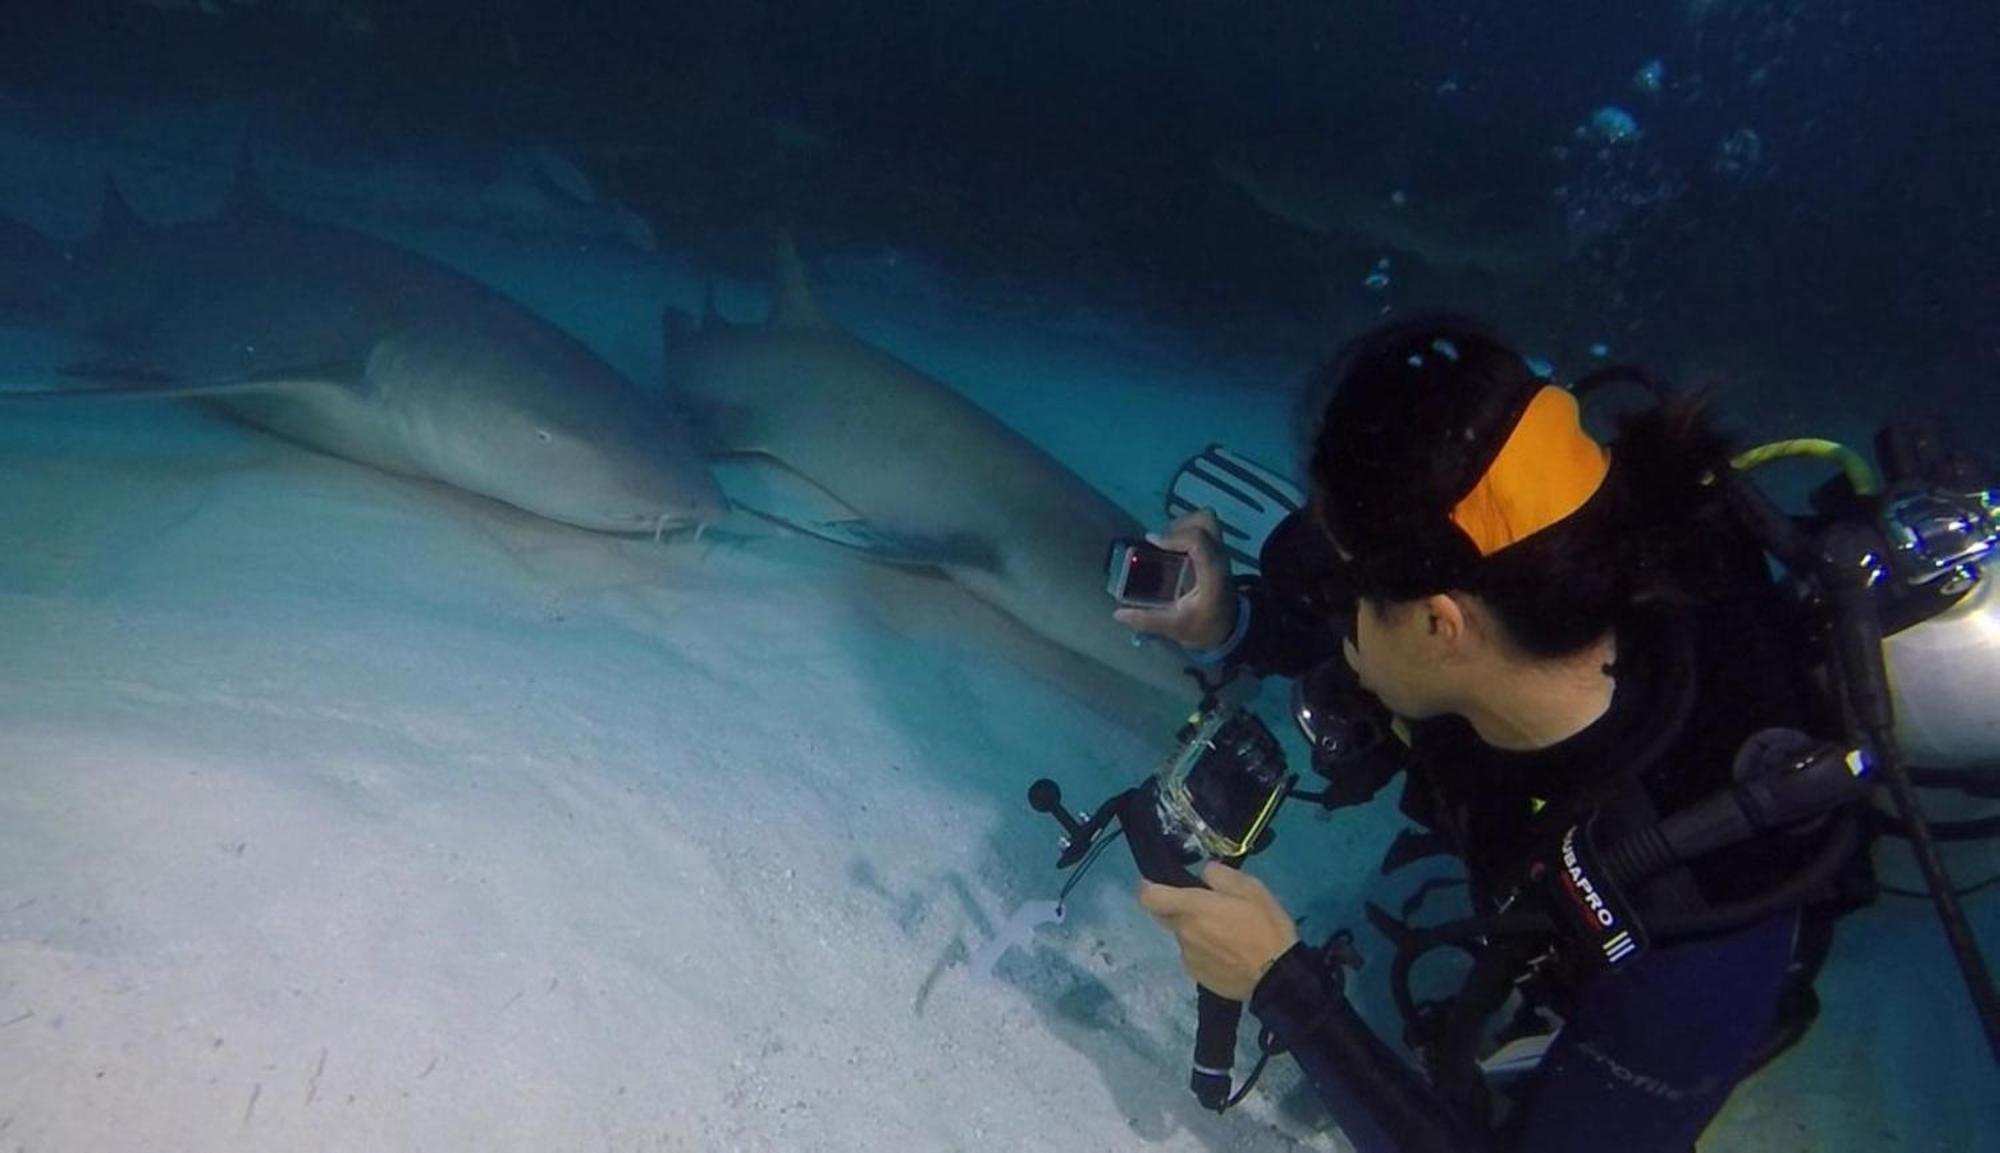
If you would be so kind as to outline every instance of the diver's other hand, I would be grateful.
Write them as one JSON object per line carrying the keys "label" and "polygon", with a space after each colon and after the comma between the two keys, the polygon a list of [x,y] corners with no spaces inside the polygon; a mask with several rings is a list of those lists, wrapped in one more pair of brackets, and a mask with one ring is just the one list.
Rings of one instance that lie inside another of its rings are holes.
{"label": "diver's other hand", "polygon": [[1260,881],[1236,869],[1212,861],[1201,873],[1207,888],[1177,888],[1142,880],[1138,891],[1141,905],[1177,936],[1186,968],[1198,984],[1230,1000],[1247,1001],[1266,972],[1299,941],[1294,921]]}
{"label": "diver's other hand", "polygon": [[1213,509],[1202,509],[1174,520],[1164,533],[1147,533],[1147,540],[1158,546],[1187,554],[1193,567],[1193,586],[1172,604],[1157,608],[1122,607],[1114,612],[1114,619],[1137,632],[1161,636],[1192,649],[1213,649],[1226,642],[1235,628],[1238,605],[1228,556],[1220,544],[1220,524]]}

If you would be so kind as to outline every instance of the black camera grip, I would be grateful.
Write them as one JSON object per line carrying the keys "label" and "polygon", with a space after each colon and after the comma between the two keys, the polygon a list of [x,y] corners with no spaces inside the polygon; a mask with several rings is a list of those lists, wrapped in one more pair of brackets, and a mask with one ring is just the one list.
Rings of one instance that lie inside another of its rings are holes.
{"label": "black camera grip", "polygon": [[1166,834],[1159,810],[1157,779],[1149,779],[1145,784],[1130,791],[1125,797],[1120,819],[1137,868],[1143,877],[1158,884],[1184,888],[1203,887],[1202,883],[1186,866],[1191,857]]}
{"label": "black camera grip", "polygon": [[1228,999],[1198,984],[1198,1020],[1193,1063],[1190,1074],[1190,1088],[1204,1108],[1221,1113],[1228,1107],[1232,1093],[1232,1073],[1238,1029],[1243,1009],[1242,1002]]}
{"label": "black camera grip", "polygon": [[[1243,1004],[1197,984],[1198,1004],[1197,1032],[1189,1086],[1203,1107],[1220,1113],[1227,1107],[1232,1091],[1231,1077]],[[1183,888],[1206,887],[1186,866],[1187,856],[1165,833],[1159,817],[1156,780],[1128,793],[1120,819],[1140,875],[1156,883]]]}

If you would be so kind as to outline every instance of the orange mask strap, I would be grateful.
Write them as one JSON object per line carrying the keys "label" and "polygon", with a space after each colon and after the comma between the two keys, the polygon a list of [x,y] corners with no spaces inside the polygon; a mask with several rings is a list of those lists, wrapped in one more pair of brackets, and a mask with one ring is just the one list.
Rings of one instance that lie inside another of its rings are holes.
{"label": "orange mask strap", "polygon": [[1489,556],[1575,513],[1599,490],[1609,470],[1610,454],[1582,428],[1576,398],[1562,387],[1546,386],[1535,396],[1486,474],[1453,510],[1450,518],[1474,544],[1482,557]]}

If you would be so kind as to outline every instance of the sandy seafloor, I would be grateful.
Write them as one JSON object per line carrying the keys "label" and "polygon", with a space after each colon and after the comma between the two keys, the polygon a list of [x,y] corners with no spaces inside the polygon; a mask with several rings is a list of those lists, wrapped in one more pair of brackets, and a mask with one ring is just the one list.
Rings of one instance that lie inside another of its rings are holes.
{"label": "sandy seafloor", "polygon": [[[1130,861],[1115,853],[1072,899],[1069,917],[980,977],[965,964],[1020,901],[1054,895],[1054,826],[1022,803],[1028,780],[1055,775],[1077,808],[1145,773],[1169,744],[1084,701],[1067,658],[938,580],[871,566],[802,542],[731,535],[658,543],[596,536],[302,450],[180,404],[0,413],[0,1148],[24,1150],[593,1149],[780,1150],[1254,1150],[1344,1148],[1284,1060],[1239,1115],[1207,1117],[1184,1089],[1191,996],[1169,939],[1134,908]],[[847,325],[965,390],[1149,521],[1174,464],[1212,439],[1284,460],[1290,366],[1189,359],[1170,333],[1076,308],[1065,323],[887,260],[821,266],[823,300]],[[1823,986],[1826,1014],[1804,1048],[1742,1089],[1703,1148],[1713,1150],[1973,1150],[2000,1131],[1995,1075],[1926,906],[1888,901],[1851,921]],[[665,256],[431,230],[405,236],[544,310],[640,381],[658,379],[657,308],[699,301],[699,280]],[[1381,803],[1328,821],[1298,808],[1259,869],[1319,934],[1411,886],[1374,877],[1394,814]],[[78,349],[12,329],[0,347],[10,381],[33,385]],[[1386,1027],[1383,944],[1366,932],[1360,1003]],[[725,305],[754,316],[762,286],[725,285]],[[1991,893],[1973,903],[1988,942],[1998,941]]]}

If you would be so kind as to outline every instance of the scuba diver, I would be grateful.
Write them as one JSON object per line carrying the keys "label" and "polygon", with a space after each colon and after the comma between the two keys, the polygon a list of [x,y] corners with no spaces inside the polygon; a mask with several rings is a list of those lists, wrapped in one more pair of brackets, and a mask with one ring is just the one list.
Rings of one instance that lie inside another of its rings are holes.
{"label": "scuba diver", "polygon": [[[1342,933],[1319,949],[1301,941],[1293,918],[1260,882],[1218,861],[1180,882],[1141,862],[1140,903],[1174,934],[1205,1001],[1241,1002],[1260,1020],[1265,1054],[1288,1051],[1361,1153],[1492,1150],[1690,1150],[1741,1079],[1800,1039],[1818,1011],[1810,982],[1830,948],[1835,918],[1875,898],[1861,822],[1877,756],[1891,756],[1885,689],[1862,651],[1844,674],[1861,711],[1828,704],[1828,670],[1802,667],[1796,637],[1815,626],[1769,568],[1770,542],[1746,526],[1726,444],[1698,399],[1676,396],[1626,418],[1607,448],[1583,428],[1577,397],[1604,382],[1654,383],[1636,369],[1609,369],[1566,389],[1541,378],[1492,331],[1457,317],[1394,322],[1363,335],[1313,374],[1314,394],[1327,396],[1309,461],[1310,497],[1263,541],[1259,576],[1234,578],[1228,555],[1245,551],[1210,510],[1184,514],[1152,542],[1190,558],[1192,588],[1169,602],[1117,610],[1127,627],[1176,642],[1207,669],[1294,678],[1294,706],[1329,790],[1310,798],[1330,808],[1364,802],[1401,774],[1401,811],[1418,826],[1397,840],[1383,871],[1435,854],[1462,861],[1473,916],[1443,927],[1415,928],[1372,906],[1369,919],[1398,947],[1392,984],[1418,1070],[1369,1029],[1343,996],[1352,943]],[[1472,970],[1454,997],[1420,1003],[1409,990],[1410,966],[1437,947],[1471,954]],[[1986,485],[1984,514],[1944,521],[1991,551],[2000,513]],[[1991,1035],[1994,1004],[1966,969]],[[1846,731],[1869,739],[1830,744],[1804,735]],[[1995,672],[1973,673],[1989,700]],[[1197,1041],[1196,1092],[1206,1075]],[[1991,616],[1989,580],[1977,592]]]}

